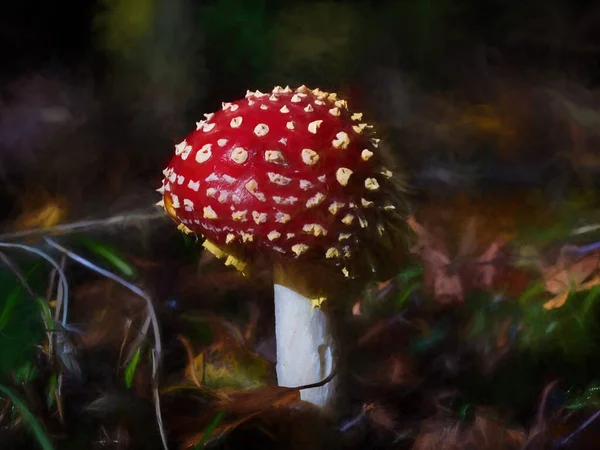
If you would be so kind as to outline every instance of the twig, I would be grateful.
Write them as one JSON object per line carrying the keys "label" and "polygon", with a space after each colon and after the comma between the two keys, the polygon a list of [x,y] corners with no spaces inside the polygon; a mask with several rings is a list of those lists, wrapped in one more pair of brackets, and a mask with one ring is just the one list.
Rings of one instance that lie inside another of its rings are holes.
{"label": "twig", "polygon": [[[34,301],[38,298],[33,289],[28,282],[25,275],[15,263],[2,252],[0,252],[0,258],[4,263],[14,274]],[[56,348],[57,352],[61,348],[60,344],[64,343],[65,339],[61,338],[64,331],[64,326],[55,335],[53,331],[49,326],[46,333],[48,341],[48,354],[51,361],[54,357],[54,341],[56,338]],[[54,319],[57,324],[59,320],[59,310],[61,301],[57,300],[57,305]],[[70,369],[80,374],[77,363],[75,363],[70,365]],[[43,311],[40,311],[42,319],[45,323],[45,315]],[[55,269],[52,273],[56,273]],[[64,260],[62,265],[64,266]]]}
{"label": "twig", "polygon": [[119,350],[118,361],[121,361],[124,349],[126,345],[127,340],[129,336],[129,332],[132,324],[132,319],[128,318],[124,326],[125,332],[125,334]]}
{"label": "twig", "polygon": [[338,429],[343,433],[344,433],[353,428],[358,424],[365,418],[366,414],[366,409],[362,408],[360,413],[355,417],[351,419],[350,419],[339,426]]}
{"label": "twig", "polygon": [[593,252],[599,250],[600,248],[600,242],[595,242],[581,246],[569,246],[568,251],[575,254],[580,255]]}
{"label": "twig", "polygon": [[11,241],[20,239],[26,237],[41,235],[70,233],[84,229],[99,228],[107,227],[126,224],[132,222],[145,221],[165,218],[165,213],[158,211],[153,213],[139,213],[119,215],[103,219],[87,220],[49,227],[32,229],[6,233],[0,235],[0,241]]}
{"label": "twig", "polygon": [[0,252],[0,258],[7,268],[12,272],[22,285],[30,296],[36,300],[37,296],[28,282],[25,276],[21,270],[11,259],[7,257],[5,253]]}
{"label": "twig", "polygon": [[572,235],[576,235],[583,234],[599,230],[600,229],[600,225],[598,224],[593,224],[595,225],[591,225],[583,226],[579,228],[572,230],[570,234]]}
{"label": "twig", "polygon": [[337,368],[334,367],[330,374],[327,377],[320,381],[313,383],[299,386],[291,388],[289,389],[296,390],[303,390],[321,387],[324,386],[334,379],[333,378],[337,375]]}
{"label": "twig", "polygon": [[57,303],[59,298],[64,304],[62,324],[65,327],[67,323],[67,307],[69,291],[68,290],[68,283],[64,271],[59,266],[53,258],[52,258],[46,253],[40,250],[30,246],[22,244],[16,244],[0,242],[0,248],[7,248],[23,250],[23,251],[37,255],[49,263],[57,271],[59,278],[59,283],[57,289]]}
{"label": "twig", "polygon": [[130,345],[130,349],[122,365],[128,364],[131,359],[134,355],[138,348],[145,339],[147,339],[147,335],[151,322],[151,316],[152,315],[148,314],[144,323],[137,335]]}
{"label": "twig", "polygon": [[163,446],[165,450],[168,450],[168,447],[165,433],[162,418],[160,403],[160,398],[158,384],[158,362],[160,356],[156,350],[152,350],[152,361],[153,383],[153,394],[155,406],[155,411],[160,434]]}
{"label": "twig", "polygon": [[[53,268],[50,275],[46,292],[46,303],[50,304],[54,290],[56,280],[57,270]],[[48,330],[48,354],[52,362],[54,347],[53,339],[50,330]],[[62,264],[60,265],[64,267],[64,264]],[[62,262],[64,263],[64,260]]]}
{"label": "twig", "polygon": [[555,380],[546,385],[543,391],[537,413],[535,423],[534,423],[523,447],[526,448],[535,441],[538,436],[543,436],[545,429],[544,425],[545,423],[544,419],[547,406],[548,397],[552,390],[556,385],[558,381]]}
{"label": "twig", "polygon": [[[57,272],[56,269],[53,269],[50,274],[46,291],[46,301],[49,302],[51,301],[53,290],[54,292],[54,286]],[[63,264],[60,265],[63,266]]]}
{"label": "twig", "polygon": [[158,324],[158,320],[155,312],[152,300],[148,294],[137,286],[127,281],[115,274],[98,266],[68,249],[57,243],[46,236],[45,240],[49,245],[65,254],[66,256],[91,270],[100,274],[116,282],[139,296],[145,300],[147,304],[148,310],[151,315],[153,330],[155,337],[155,348],[158,354],[162,356],[162,346],[160,336],[160,332]]}
{"label": "twig", "polygon": [[162,348],[160,332],[158,321],[151,297],[144,291],[137,286],[125,280],[113,273],[98,266],[66,248],[47,237],[43,239],[52,247],[60,251],[70,258],[91,270],[96,272],[118,283],[138,295],[146,301],[148,312],[151,318],[155,340],[154,348],[152,351],[152,364],[153,387],[156,416],[163,445],[166,450],[168,450],[166,438],[164,431],[160,403],[160,399],[158,389],[158,369],[160,364],[162,353]]}
{"label": "twig", "polygon": [[5,404],[0,412],[0,425],[3,422],[7,412],[12,403],[10,399],[5,399]]}
{"label": "twig", "polygon": [[63,374],[61,370],[57,377],[57,384],[55,392],[55,397],[59,419],[62,424],[64,424],[64,411],[62,399],[62,392]]}
{"label": "twig", "polygon": [[[186,350],[187,355],[190,367],[190,373],[193,381],[197,387],[201,387],[201,384],[197,378],[196,372],[195,361],[192,346],[190,342],[187,338],[182,335],[178,335],[177,338],[183,345]],[[204,373],[202,377],[204,379]]]}
{"label": "twig", "polygon": [[[60,315],[62,308],[63,316],[64,318],[68,313],[68,303],[63,305],[63,297],[59,294],[57,294],[57,298],[55,303],[54,322],[58,323]],[[60,268],[64,273],[66,262],[66,258],[63,254],[60,261]],[[58,342],[61,335],[57,334],[56,336],[57,352],[58,350]],[[66,318],[63,322],[63,328],[66,328]],[[64,333],[64,330],[61,330],[61,333]]]}
{"label": "twig", "polygon": [[[66,326],[66,319],[68,303],[63,305],[63,298],[61,295],[57,295],[55,306],[55,310],[54,321],[59,322],[60,312],[62,308],[64,320],[63,321],[63,325]],[[60,262],[60,270],[64,271],[66,260],[65,256],[63,255]]]}
{"label": "twig", "polygon": [[586,428],[600,416],[600,409],[568,436],[562,440],[558,442],[555,448],[560,448],[564,446],[572,439]]}

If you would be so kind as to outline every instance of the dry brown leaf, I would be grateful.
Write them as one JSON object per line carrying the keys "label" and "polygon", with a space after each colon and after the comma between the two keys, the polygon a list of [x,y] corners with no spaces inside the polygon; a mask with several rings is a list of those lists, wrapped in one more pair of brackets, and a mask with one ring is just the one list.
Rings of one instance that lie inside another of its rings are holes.
{"label": "dry brown leaf", "polygon": [[[228,434],[244,423],[247,422],[260,414],[260,412],[255,412],[231,422],[226,422],[225,424],[217,426],[212,432],[205,443],[205,445]],[[200,443],[205,436],[205,431],[194,434],[186,439],[183,443],[182,448],[197,448]]]}
{"label": "dry brown leaf", "polygon": [[413,230],[418,238],[418,244],[410,251],[418,255],[423,262],[424,268],[424,280],[426,287],[433,291],[434,298],[442,303],[446,303],[456,301],[460,302],[464,300],[464,290],[459,274],[449,271],[451,262],[448,249],[441,241],[436,239],[421,225],[411,216],[408,220],[408,224]]}
{"label": "dry brown leaf", "polygon": [[[226,389],[210,390],[215,397],[211,404],[210,411],[227,411],[224,420],[213,431],[207,443],[223,437],[237,428],[253,419],[263,422],[270,417],[279,415],[278,410],[281,408],[296,412],[305,411],[317,411],[314,406],[301,400],[299,390],[294,388],[282,387],[274,385],[270,385],[259,388],[233,391]],[[195,447],[204,436],[204,431],[187,436],[184,441],[183,448]],[[214,414],[210,413],[203,416],[199,423],[206,421],[205,425],[214,418]]]}
{"label": "dry brown leaf", "polygon": [[492,411],[488,411],[482,408],[476,408],[475,416],[470,425],[463,424],[457,420],[443,417],[435,418],[425,421],[417,438],[411,450],[463,450],[469,448],[480,450],[492,449],[497,450],[516,450],[522,447],[525,440],[525,433],[523,429],[507,427],[506,423],[492,419],[496,414]]}
{"label": "dry brown leaf", "polygon": [[563,248],[555,266],[548,267],[543,272],[546,292],[547,291],[555,296],[544,304],[544,309],[555,309],[563,306],[572,290],[579,292],[588,290],[597,285],[600,285],[600,277],[598,270],[600,259],[600,252],[596,252],[574,259],[567,257],[569,247]]}
{"label": "dry brown leaf", "polygon": [[66,200],[59,198],[45,195],[43,201],[35,200],[25,197],[24,202],[22,214],[16,220],[15,228],[19,230],[24,229],[49,228],[58,225],[65,217],[67,213]]}
{"label": "dry brown leaf", "polygon": [[459,302],[463,301],[467,291],[475,287],[488,289],[492,287],[498,273],[498,257],[507,241],[504,237],[496,238],[480,256],[476,256],[478,247],[477,230],[477,219],[472,217],[462,231],[456,257],[451,257],[449,250],[442,240],[433,235],[413,218],[409,217],[408,224],[418,237],[418,243],[411,251],[419,256],[423,263],[424,269],[424,279],[426,287],[433,291],[434,298],[440,303]]}
{"label": "dry brown leaf", "polygon": [[226,396],[217,407],[220,409],[227,409],[232,415],[246,415],[272,408],[289,407],[300,402],[300,394],[298,390],[291,388],[271,385],[245,391],[240,391],[225,395]]}

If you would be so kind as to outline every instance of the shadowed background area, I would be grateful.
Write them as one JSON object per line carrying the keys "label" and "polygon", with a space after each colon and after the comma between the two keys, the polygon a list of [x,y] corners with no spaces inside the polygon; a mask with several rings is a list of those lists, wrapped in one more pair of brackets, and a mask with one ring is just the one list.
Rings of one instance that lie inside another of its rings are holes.
{"label": "shadowed background area", "polygon": [[314,85],[349,96],[358,109],[367,109],[386,131],[390,150],[414,169],[409,174],[422,188],[449,184],[454,188],[481,181],[542,186],[559,177],[558,187],[596,171],[596,156],[586,143],[596,139],[599,11],[594,2],[485,2],[441,0],[416,1],[212,1],[108,0],[72,2],[10,2],[2,7],[0,31],[3,62],[0,119],[0,176],[5,207],[36,185],[58,196],[73,196],[70,210],[87,214],[82,198],[95,199],[96,208],[112,207],[115,201],[125,208],[150,199],[142,193],[166,158],[165,149],[179,140],[203,112],[214,110],[223,99],[236,98],[248,88],[264,90],[273,85]]}

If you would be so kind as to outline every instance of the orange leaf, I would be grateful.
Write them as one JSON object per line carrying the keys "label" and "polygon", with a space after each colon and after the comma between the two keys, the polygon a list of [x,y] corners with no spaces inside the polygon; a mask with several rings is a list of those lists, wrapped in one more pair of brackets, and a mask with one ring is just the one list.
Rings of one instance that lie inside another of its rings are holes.
{"label": "orange leaf", "polygon": [[568,291],[557,295],[550,300],[545,303],[544,303],[543,307],[548,310],[553,309],[559,308],[563,306],[568,298],[569,294],[569,292]]}
{"label": "orange leaf", "polygon": [[461,279],[457,273],[450,273],[449,266],[451,262],[449,254],[443,243],[436,239],[421,225],[412,216],[408,219],[408,223],[419,239],[417,245],[410,251],[420,256],[423,263],[424,269],[424,280],[426,287],[432,290],[435,299],[444,303],[455,301],[463,301],[464,297],[464,292]]}
{"label": "orange leaf", "polygon": [[596,285],[600,284],[600,278],[596,277],[590,281],[586,282],[598,269],[598,264],[600,260],[600,253],[592,253],[584,256],[573,262],[566,255],[568,247],[564,247],[556,265],[548,268],[543,271],[544,280],[546,289],[549,293],[554,294],[553,298],[544,304],[544,309],[554,309],[563,306],[567,299],[572,289],[578,292],[587,290]]}

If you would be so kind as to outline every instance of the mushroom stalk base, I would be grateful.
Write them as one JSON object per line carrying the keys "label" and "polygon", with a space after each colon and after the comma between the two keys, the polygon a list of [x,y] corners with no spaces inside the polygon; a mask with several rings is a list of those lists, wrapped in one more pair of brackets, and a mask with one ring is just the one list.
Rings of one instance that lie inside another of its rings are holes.
{"label": "mushroom stalk base", "polygon": [[[279,386],[294,387],[311,384],[321,381],[331,374],[333,366],[334,343],[327,317],[320,308],[314,308],[310,299],[287,287],[279,284],[274,284],[275,317],[277,348],[277,363],[276,368]],[[321,407],[325,407],[329,405],[335,389],[335,378],[323,386],[307,389],[300,391],[301,399]]]}

